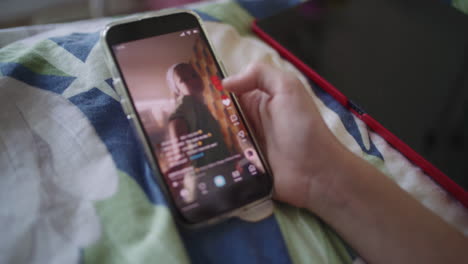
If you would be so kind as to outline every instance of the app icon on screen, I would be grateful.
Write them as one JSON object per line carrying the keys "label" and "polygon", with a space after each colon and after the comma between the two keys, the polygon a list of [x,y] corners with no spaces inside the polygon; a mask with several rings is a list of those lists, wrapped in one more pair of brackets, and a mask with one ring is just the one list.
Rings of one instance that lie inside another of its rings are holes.
{"label": "app icon on screen", "polygon": [[228,106],[231,104],[231,101],[229,97],[225,95],[222,95],[221,97],[223,105]]}
{"label": "app icon on screen", "polygon": [[201,181],[198,185],[198,188],[202,194],[207,194],[208,192],[206,183],[202,182]]}
{"label": "app icon on screen", "polygon": [[222,187],[226,184],[226,180],[225,180],[224,176],[220,175],[218,175],[214,177],[214,182],[217,187]]}
{"label": "app icon on screen", "polygon": [[257,170],[255,166],[252,164],[251,163],[248,167],[248,169],[251,174],[251,175],[255,175],[257,174]]}
{"label": "app icon on screen", "polygon": [[180,190],[180,196],[185,199],[186,198],[188,197],[189,193],[190,192],[186,189],[184,188]]}
{"label": "app icon on screen", "polygon": [[232,170],[232,177],[235,178],[236,178],[240,176],[240,172],[238,170],[234,170],[233,172]]}
{"label": "app icon on screen", "polygon": [[244,153],[246,157],[250,160],[251,159],[256,158],[256,153],[254,149],[252,148],[248,148],[244,150]]}
{"label": "app icon on screen", "polygon": [[198,185],[198,188],[201,190],[205,190],[207,188],[206,183],[202,182],[201,181]]}
{"label": "app icon on screen", "polygon": [[233,123],[238,121],[238,119],[237,115],[233,114],[230,116],[230,119]]}
{"label": "app icon on screen", "polygon": [[244,139],[246,138],[245,132],[242,130],[240,130],[237,134],[239,138]]}
{"label": "app icon on screen", "polygon": [[242,178],[240,172],[238,170],[234,170],[233,172],[232,170],[232,175],[234,182],[238,182],[242,180]]}

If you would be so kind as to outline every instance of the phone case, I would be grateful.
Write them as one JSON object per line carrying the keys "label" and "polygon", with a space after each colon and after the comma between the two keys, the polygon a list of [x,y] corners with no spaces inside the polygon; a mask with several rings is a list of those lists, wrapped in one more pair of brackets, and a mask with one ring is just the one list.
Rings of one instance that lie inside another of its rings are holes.
{"label": "phone case", "polygon": [[259,27],[255,21],[251,24],[252,30],[263,40],[275,49],[279,54],[290,62],[315,83],[332,96],[342,105],[353,113],[375,132],[381,136],[391,145],[400,152],[413,163],[420,167],[426,173],[436,182],[451,194],[468,209],[468,192],[465,190],[432,164],[411,148],[372,117],[360,109],[355,105],[342,93],[313,70]]}
{"label": "phone case", "polygon": [[[153,171],[159,172],[159,168],[143,131],[143,127],[140,121],[137,117],[136,110],[130,101],[130,97],[125,87],[116,64],[112,56],[111,49],[107,44],[105,39],[107,31],[113,26],[160,16],[163,16],[178,13],[188,13],[196,17],[203,33],[207,36],[206,31],[199,16],[191,10],[177,9],[171,9],[159,11],[151,12],[140,15],[131,16],[126,18],[120,19],[107,25],[101,33],[100,44],[103,48],[105,55],[105,61],[110,71],[113,78],[113,84],[120,98],[120,102],[125,113],[137,135],[144,149],[148,161]],[[195,228],[216,223],[231,217],[238,217],[247,221],[258,221],[270,216],[273,212],[273,203],[271,200],[272,190],[269,195],[261,199],[229,212],[196,224],[189,224],[183,221],[179,221],[182,226],[190,228]],[[161,175],[158,173],[157,181],[164,194],[168,199],[172,211],[177,211],[167,188]],[[227,76],[224,66],[215,53],[212,44],[208,38],[208,44],[213,51],[213,55],[221,70],[224,76]],[[254,138],[252,138],[255,145],[258,149],[259,155],[263,156]],[[240,106],[235,95],[233,97],[236,105]],[[245,125],[249,131],[252,131],[247,121]],[[242,110],[238,107],[240,115],[244,116]],[[267,170],[270,171],[268,164],[264,164]]]}

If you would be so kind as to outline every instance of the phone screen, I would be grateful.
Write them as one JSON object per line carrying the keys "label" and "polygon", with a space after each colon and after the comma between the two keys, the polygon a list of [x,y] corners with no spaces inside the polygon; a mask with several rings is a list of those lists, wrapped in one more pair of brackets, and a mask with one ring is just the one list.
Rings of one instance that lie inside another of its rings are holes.
{"label": "phone screen", "polygon": [[[169,28],[163,28],[161,35],[154,31],[152,37],[147,32],[138,36],[133,30],[129,41],[123,37],[111,46],[125,85],[159,167],[160,172],[176,207],[185,220],[192,223],[205,220],[245,205],[268,195],[271,190],[271,179],[233,98],[221,86],[222,73],[204,34],[194,18],[184,25],[180,23],[171,31],[171,21],[166,18],[165,23]],[[126,30],[121,28],[118,34],[122,36]],[[156,19],[152,27],[159,27]]]}

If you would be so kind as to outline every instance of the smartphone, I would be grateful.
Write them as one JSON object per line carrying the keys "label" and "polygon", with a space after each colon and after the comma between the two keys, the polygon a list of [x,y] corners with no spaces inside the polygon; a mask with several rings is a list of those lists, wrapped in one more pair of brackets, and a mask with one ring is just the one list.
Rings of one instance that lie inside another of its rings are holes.
{"label": "smartphone", "polygon": [[270,169],[257,144],[234,95],[224,90],[221,81],[225,76],[224,68],[218,59],[208,39],[199,17],[191,11],[179,10],[169,12],[129,18],[109,24],[101,35],[101,41],[105,50],[107,63],[112,72],[114,85],[120,96],[123,108],[141,140],[149,162],[178,220],[183,224],[189,226],[198,226],[219,221],[228,217],[238,215],[260,204],[270,201],[273,183]]}

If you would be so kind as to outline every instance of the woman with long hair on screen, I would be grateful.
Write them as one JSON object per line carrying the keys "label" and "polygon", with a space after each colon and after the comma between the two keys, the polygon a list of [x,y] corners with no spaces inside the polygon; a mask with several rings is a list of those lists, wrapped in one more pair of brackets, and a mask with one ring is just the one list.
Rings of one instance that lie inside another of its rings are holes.
{"label": "woman with long hair on screen", "polygon": [[[167,72],[167,83],[174,95],[177,105],[175,111],[169,116],[169,133],[170,137],[174,142],[174,151],[182,157],[187,159],[190,163],[186,162],[174,167],[179,170],[190,165],[197,168],[222,159],[229,157],[231,154],[224,140],[219,123],[213,116],[204,101],[203,92],[205,88],[203,81],[198,73],[190,63],[179,63],[171,66]],[[192,155],[186,155],[181,149],[179,143],[184,135],[188,135],[194,133],[199,133],[200,136],[207,134],[212,135],[203,140],[203,146],[207,146],[214,143],[218,145],[200,153]],[[186,174],[184,177],[184,185],[186,189],[184,200],[187,202],[193,201],[195,192],[194,187],[195,183],[193,174]]]}

